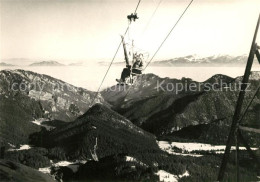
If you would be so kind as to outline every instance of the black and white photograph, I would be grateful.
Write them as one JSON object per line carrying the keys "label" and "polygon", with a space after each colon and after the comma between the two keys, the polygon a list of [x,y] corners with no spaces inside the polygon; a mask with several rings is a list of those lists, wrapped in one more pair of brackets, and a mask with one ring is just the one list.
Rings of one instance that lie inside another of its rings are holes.
{"label": "black and white photograph", "polygon": [[260,0],[0,0],[0,182],[256,182],[260,180]]}

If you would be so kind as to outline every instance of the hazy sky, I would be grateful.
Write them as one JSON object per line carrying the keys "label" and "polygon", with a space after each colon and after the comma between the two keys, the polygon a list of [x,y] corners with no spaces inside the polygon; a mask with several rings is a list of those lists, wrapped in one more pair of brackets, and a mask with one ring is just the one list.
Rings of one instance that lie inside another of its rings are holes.
{"label": "hazy sky", "polygon": [[[28,0],[0,0],[1,23],[0,40],[0,58],[28,58],[46,60],[52,59],[73,62],[81,59],[88,60],[106,59],[111,60],[120,41],[120,34],[123,34],[127,26],[127,21],[126,16],[134,11],[137,4],[138,0]],[[260,0],[195,0],[158,54],[154,59],[164,59],[193,54],[197,54],[203,56],[215,54],[226,54],[235,55],[248,54],[257,20],[260,10]],[[139,19],[131,27],[130,36],[134,38],[136,46],[146,50],[152,55],[178,18],[189,2],[189,0],[162,0],[158,10],[148,26],[146,25],[160,0],[142,0],[138,10]],[[117,58],[121,58],[123,55],[121,50]],[[260,45],[260,32],[257,40]]]}

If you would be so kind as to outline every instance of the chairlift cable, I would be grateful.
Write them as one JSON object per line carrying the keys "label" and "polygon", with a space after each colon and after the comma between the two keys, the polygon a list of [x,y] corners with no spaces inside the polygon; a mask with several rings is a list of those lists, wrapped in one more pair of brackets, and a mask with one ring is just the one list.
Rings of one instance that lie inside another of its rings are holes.
{"label": "chairlift cable", "polygon": [[144,69],[145,70],[154,58],[161,48],[172,32],[178,24],[184,15],[185,13],[188,9],[194,0],[191,0],[190,2],[181,15],[177,21],[171,29],[167,35],[158,48],[148,63]]}
{"label": "chairlift cable", "polygon": [[135,10],[134,14],[136,14],[138,8],[141,1],[142,0],[139,0],[139,1]]}
{"label": "chairlift cable", "polygon": [[156,13],[160,5],[163,0],[160,0],[152,14],[147,23],[144,29],[143,30],[141,35],[145,34],[144,33],[147,29],[151,22],[151,21]]}

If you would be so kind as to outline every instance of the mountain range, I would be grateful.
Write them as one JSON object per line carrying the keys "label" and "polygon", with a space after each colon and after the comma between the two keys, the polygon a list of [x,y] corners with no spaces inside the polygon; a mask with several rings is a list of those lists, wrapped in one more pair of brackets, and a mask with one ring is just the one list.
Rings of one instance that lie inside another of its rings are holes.
{"label": "mountain range", "polygon": [[[238,91],[227,90],[219,91],[221,84],[228,84],[228,87],[233,88],[237,86],[241,80],[241,77],[233,78],[222,75],[216,75],[203,82],[197,82],[187,78],[179,79],[161,78],[153,74],[145,74],[138,78],[133,86],[126,86],[125,91],[120,84],[104,90],[96,97],[95,103],[101,103],[107,107],[112,109],[125,117],[141,128],[158,136],[168,135],[183,128],[193,125],[204,124],[208,124],[216,120],[222,119],[228,119],[234,110]],[[31,130],[26,127],[30,127],[34,131],[40,128],[31,122],[40,118],[49,121],[60,121],[71,122],[84,114],[90,106],[91,102],[96,94],[83,88],[76,87],[54,78],[28,71],[20,70],[2,70],[0,73],[1,114],[1,122],[2,134],[10,137],[9,140],[14,139],[23,140],[28,136],[27,132]],[[251,125],[260,126],[257,121],[259,113],[259,100],[255,99],[252,105],[251,115],[245,117],[245,126],[250,122]],[[253,72],[250,78],[250,90],[256,90],[260,76],[259,72]],[[179,85],[186,85],[188,89],[178,91],[176,90],[166,91],[170,84]],[[208,85],[219,85],[217,90],[206,90]],[[18,116],[22,125],[26,128],[20,127],[16,128],[16,122]],[[194,91],[190,89],[189,85],[196,85],[199,89]],[[19,128],[11,138],[8,127],[14,131]],[[250,101],[250,94],[247,94],[246,100]],[[20,114],[12,115],[13,111]]]}
{"label": "mountain range", "polygon": [[248,57],[247,56],[247,55],[236,56],[224,55],[218,55],[203,57],[195,55],[188,55],[188,56],[173,58],[173,59],[158,61],[152,62],[151,66],[183,66],[187,65],[194,66],[221,66],[228,65],[232,66],[237,65],[245,65]]}
{"label": "mountain range", "polygon": [[[148,65],[152,66],[163,66],[161,67],[170,66],[219,66],[245,66],[248,56],[246,55],[235,56],[225,55],[220,54],[218,55],[208,56],[202,57],[204,56],[193,55],[183,56],[165,60],[161,60],[153,61]],[[122,66],[126,64],[125,63],[124,60],[120,62],[114,62],[113,64],[118,66]],[[99,62],[100,65],[107,66],[109,65],[109,62]],[[144,61],[146,62],[150,60],[149,59]]]}
{"label": "mountain range", "polygon": [[[246,63],[247,59],[247,55],[233,56],[221,54],[218,55],[206,56],[191,55],[173,58],[172,59],[153,61],[151,62],[150,66],[244,66]],[[2,62],[0,66],[15,65],[26,65],[24,64],[31,66],[64,66],[67,64],[62,64],[59,62],[54,60],[42,61],[35,61],[32,59],[16,58],[12,58],[14,59],[2,59],[3,62]],[[85,65],[82,61],[81,62],[77,62],[68,64],[68,66],[80,66]],[[119,61],[115,62],[112,64],[119,66],[124,66],[125,64],[124,60]],[[107,66],[111,63],[109,62],[105,62],[103,61],[97,63],[101,66]]]}
{"label": "mountain range", "polygon": [[[124,89],[120,89],[120,86],[113,86],[112,88],[102,91],[102,95],[107,102],[111,104],[113,109],[129,119],[138,126],[158,136],[169,134],[191,125],[208,124],[216,120],[230,119],[233,114],[239,90],[239,84],[242,78],[241,77],[233,78],[223,75],[216,75],[203,82],[197,82],[187,78],[179,79],[161,78],[152,74],[146,74],[139,77],[133,86],[128,86]],[[259,108],[260,102],[258,99],[254,99],[252,105],[252,110],[250,110],[251,116],[250,114],[246,116],[243,123],[259,126],[257,121],[260,112]],[[250,79],[250,89],[252,93],[257,89],[260,76],[259,72],[252,72]],[[186,89],[178,90],[177,85],[186,85]],[[248,103],[251,98],[251,94],[248,93],[245,98]],[[195,85],[197,89],[193,91],[189,85]],[[176,87],[167,92],[167,87],[171,88],[173,84]],[[211,89],[207,90],[209,85]]]}
{"label": "mountain range", "polygon": [[[200,142],[219,145],[225,144],[227,137],[238,94],[238,90],[242,77],[233,78],[223,75],[215,75],[203,82],[197,82],[188,78],[177,79],[167,78],[161,78],[153,74],[145,74],[138,76],[133,85],[118,85],[105,89],[97,95],[93,105],[90,104],[97,93],[74,86],[49,76],[23,70],[1,70],[0,75],[0,133],[1,145],[6,146],[7,150],[6,158],[14,164],[0,161],[0,175],[13,174],[19,177],[19,171],[15,172],[9,169],[20,163],[29,167],[28,172],[31,168],[40,169],[46,169],[51,175],[61,178],[65,181],[95,180],[128,181],[159,181],[159,174],[174,174],[179,181],[216,181],[216,172],[219,168],[222,155],[217,153],[213,154],[204,153],[199,157],[185,156],[187,151],[172,147],[176,154],[170,154],[159,147],[161,139],[170,142]],[[241,125],[259,128],[260,98],[258,93]],[[256,170],[251,160],[247,158],[241,167],[244,175],[243,181],[256,181]],[[250,76],[250,92],[246,92],[245,103],[249,103],[259,84],[260,72],[252,72]],[[242,133],[252,146],[259,148],[259,136],[248,132]],[[74,164],[70,166],[58,166],[54,164],[63,161],[69,161]],[[27,150],[16,149],[18,145],[27,144],[32,147]],[[228,171],[235,170],[235,163],[232,157]],[[235,174],[230,174],[227,178],[231,181],[235,179]],[[185,89],[178,89],[177,85],[183,85]],[[243,111],[248,106],[244,104]]]}

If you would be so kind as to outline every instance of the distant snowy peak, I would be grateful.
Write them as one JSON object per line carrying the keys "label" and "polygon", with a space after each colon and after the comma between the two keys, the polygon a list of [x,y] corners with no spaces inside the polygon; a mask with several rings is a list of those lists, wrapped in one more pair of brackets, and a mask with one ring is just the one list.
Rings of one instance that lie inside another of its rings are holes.
{"label": "distant snowy peak", "polygon": [[30,66],[64,66],[64,65],[56,61],[42,61],[40,62],[36,62],[29,65]]}
{"label": "distant snowy peak", "polygon": [[196,62],[202,59],[201,57],[195,54],[193,55],[187,55],[189,56],[175,58],[175,60],[177,60],[182,59],[187,61],[188,62]]}
{"label": "distant snowy peak", "polygon": [[179,57],[167,60],[157,61],[156,61],[153,63],[152,64],[156,66],[162,66],[181,65],[187,65],[194,64],[198,65],[202,64],[211,65],[233,64],[245,64],[247,60],[247,55],[235,56],[226,55],[222,54],[218,54],[218,55],[203,57],[196,55],[190,55],[182,57]]}

